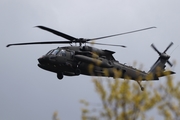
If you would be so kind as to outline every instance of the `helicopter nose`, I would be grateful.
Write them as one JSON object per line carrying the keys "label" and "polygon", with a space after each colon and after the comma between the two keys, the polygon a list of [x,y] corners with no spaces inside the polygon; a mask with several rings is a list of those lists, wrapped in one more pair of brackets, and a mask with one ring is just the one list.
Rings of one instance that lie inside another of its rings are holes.
{"label": "helicopter nose", "polygon": [[38,60],[40,64],[43,64],[47,62],[47,59],[44,57],[40,57]]}

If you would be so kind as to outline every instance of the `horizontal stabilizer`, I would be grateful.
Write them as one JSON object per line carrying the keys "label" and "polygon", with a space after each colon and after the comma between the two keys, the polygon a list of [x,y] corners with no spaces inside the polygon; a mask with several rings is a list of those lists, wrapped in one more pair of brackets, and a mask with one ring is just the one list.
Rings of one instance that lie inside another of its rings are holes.
{"label": "horizontal stabilizer", "polygon": [[175,72],[171,71],[164,71],[156,74],[158,75],[156,76],[161,77],[166,76],[174,74],[177,74]]}

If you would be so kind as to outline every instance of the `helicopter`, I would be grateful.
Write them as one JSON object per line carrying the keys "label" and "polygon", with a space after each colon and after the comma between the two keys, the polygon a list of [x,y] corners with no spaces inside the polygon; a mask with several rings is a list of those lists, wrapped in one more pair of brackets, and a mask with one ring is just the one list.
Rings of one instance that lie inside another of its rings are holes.
{"label": "helicopter", "polygon": [[[60,47],[51,50],[44,55],[40,58],[38,60],[38,66],[43,69],[57,74],[57,78],[61,80],[65,76],[77,76],[81,75],[96,76],[108,77],[128,79],[137,81],[137,82],[143,92],[144,89],[141,84],[141,81],[152,80],[159,80],[159,77],[167,76],[168,75],[175,74],[175,72],[169,70],[165,70],[166,65],[164,64],[168,63],[172,68],[173,64],[169,61],[170,56],[166,54],[166,51],[173,45],[172,41],[163,52],[161,52],[153,45],[155,44],[151,44],[151,47],[159,54],[159,58],[157,60],[152,66],[148,72],[143,71],[127,65],[121,63],[114,58],[113,55],[116,52],[109,50],[104,50],[90,46],[86,45],[88,43],[96,44],[101,45],[105,45],[121,47],[125,48],[127,46],[121,45],[108,44],[100,43],[95,43],[97,42],[92,43],[91,41],[107,38],[137,32],[146,30],[151,29],[157,27],[151,27],[132,31],[123,33],[117,34],[101,37],[90,39],[80,38],[76,38],[67,34],[58,31],[44,26],[36,26],[36,27],[54,34],[63,38],[67,39],[69,41],[53,41],[37,42],[19,43],[9,44],[5,47],[8,47],[18,45],[22,45],[45,44],[70,44],[70,46]],[[73,46],[72,44],[75,43],[79,43],[79,45]]]}

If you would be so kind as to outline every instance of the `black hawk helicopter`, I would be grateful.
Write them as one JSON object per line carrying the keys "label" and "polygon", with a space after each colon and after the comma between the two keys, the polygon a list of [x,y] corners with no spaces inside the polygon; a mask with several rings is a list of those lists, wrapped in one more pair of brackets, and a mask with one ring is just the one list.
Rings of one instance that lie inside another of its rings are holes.
{"label": "black hawk helicopter", "polygon": [[[106,50],[104,50],[89,46],[87,46],[86,43],[91,43],[91,41],[107,38],[122,35],[141,31],[154,28],[156,27],[151,27],[132,31],[118,34],[101,37],[91,39],[77,38],[71,36],[66,34],[47,27],[41,26],[35,26],[43,30],[47,31],[64,38],[70,41],[56,41],[36,42],[22,43],[8,44],[7,47],[18,45],[42,44],[66,44],[79,43],[79,46],[73,46],[59,47],[55,49],[50,50],[49,52],[42,57],[38,59],[39,63],[38,66],[43,69],[49,71],[56,73],[57,73],[57,78],[59,79],[63,79],[63,76],[77,76],[81,74],[85,75],[94,76],[99,76],[119,78],[129,79],[137,81],[142,91],[144,89],[140,83],[141,81],[150,80],[159,80],[159,77],[161,77],[172,74],[176,73],[172,71],[166,71],[165,69],[166,65],[164,64],[168,63],[171,67],[173,65],[172,64],[169,60],[170,56],[166,54],[166,51],[173,45],[172,41],[168,46],[164,51],[165,52],[159,52],[156,47],[152,44],[151,46],[159,55],[159,57],[148,72],[142,71],[127,65],[120,63],[113,57],[114,51]],[[123,47],[127,46],[119,45],[107,44],[99,43],[95,43],[93,44],[106,45]],[[81,44],[86,44],[83,46]]]}

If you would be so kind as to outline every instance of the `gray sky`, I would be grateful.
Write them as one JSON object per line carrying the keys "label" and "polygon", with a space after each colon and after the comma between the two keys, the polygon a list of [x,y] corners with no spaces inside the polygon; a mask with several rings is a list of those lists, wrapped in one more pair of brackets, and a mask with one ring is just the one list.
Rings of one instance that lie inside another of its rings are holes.
{"label": "gray sky", "polygon": [[[52,34],[33,27],[38,25],[42,25],[56,29],[60,31],[76,37],[93,38],[139,29],[147,27],[155,26],[158,28],[132,34],[101,40],[97,42],[116,44],[122,44],[127,46],[126,49],[114,47],[100,46],[94,46],[103,49],[109,49],[117,52],[114,55],[116,59],[123,63],[126,63],[132,65],[134,61],[137,61],[137,69],[143,63],[143,70],[148,71],[158,57],[158,55],[150,46],[152,42],[161,51],[163,51],[171,41],[175,44],[166,52],[169,54],[179,45],[180,33],[179,35],[180,27],[179,23],[180,19],[180,6],[180,0],[174,0],[125,0],[57,0],[0,0],[0,42],[0,54],[1,58],[0,67],[0,107],[0,120],[19,120],[23,119],[30,120],[50,120],[54,111],[58,111],[59,115],[62,120],[80,119],[80,110],[81,106],[79,102],[80,99],[85,99],[94,103],[98,103],[99,99],[95,92],[91,77],[81,75],[76,77],[65,77],[61,82],[56,78],[56,74],[45,71],[37,67],[38,62],[37,59],[50,50],[57,47],[57,45],[45,45],[23,46],[6,48],[5,46],[10,43],[39,41],[56,40],[65,40]],[[178,73],[180,70],[179,64],[180,60],[179,52],[180,48],[179,46],[173,53],[170,59],[170,61],[176,60],[177,64],[172,68],[177,74],[175,77],[175,82],[179,80],[180,76]],[[157,84],[163,83],[163,78],[158,82],[154,82]]]}

